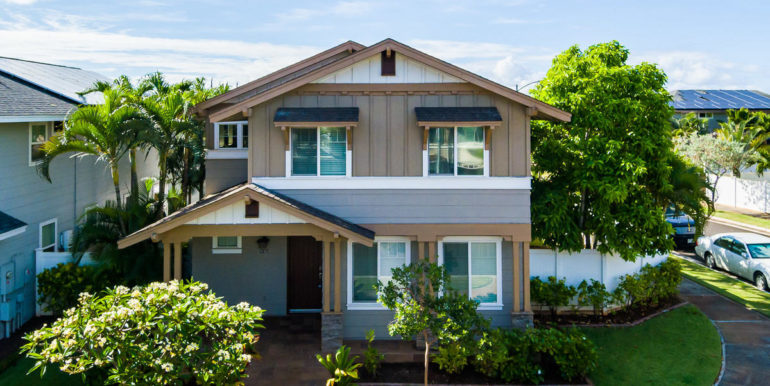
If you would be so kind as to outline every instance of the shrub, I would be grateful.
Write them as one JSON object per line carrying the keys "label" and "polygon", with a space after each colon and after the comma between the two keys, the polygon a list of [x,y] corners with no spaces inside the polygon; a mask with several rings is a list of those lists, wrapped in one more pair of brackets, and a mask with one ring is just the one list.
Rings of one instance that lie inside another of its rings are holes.
{"label": "shrub", "polygon": [[61,263],[56,266],[43,271],[37,275],[38,295],[38,302],[43,305],[44,310],[59,315],[65,310],[77,305],[79,296],[82,292],[93,293],[101,291],[117,281],[114,274],[95,266],[79,265],[72,263]]}
{"label": "shrub", "polygon": [[621,280],[613,295],[616,300],[625,307],[637,306],[646,309],[657,306],[661,300],[670,298],[678,293],[678,286],[681,282],[681,264],[673,259],[669,259],[656,266],[646,265],[641,269],[639,273],[632,275],[625,275]]}
{"label": "shrub", "polygon": [[372,344],[375,338],[374,330],[369,330],[366,335],[367,343],[367,347],[364,353],[364,366],[369,374],[373,377],[376,377],[377,372],[381,365],[382,360],[384,359],[384,355],[379,352],[376,348],[372,347]]}
{"label": "shrub", "polygon": [[468,362],[469,353],[467,348],[458,343],[459,344],[450,344],[439,346],[438,353],[432,355],[433,362],[437,364],[441,370],[451,374],[459,373],[464,369]]}
{"label": "shrub", "polygon": [[595,368],[598,357],[594,345],[579,330],[573,329],[563,331],[553,328],[530,328],[525,331],[496,329],[484,334],[478,343],[478,351],[474,359],[474,366],[477,371],[487,376],[501,379],[506,382],[541,383],[544,379],[543,365],[552,364],[557,368],[564,379],[571,381],[585,375]]}
{"label": "shrub", "polygon": [[350,359],[350,348],[343,344],[336,352],[334,357],[329,353],[325,358],[318,354],[316,356],[319,362],[329,373],[331,378],[327,380],[327,385],[336,386],[344,386],[353,384],[354,381],[358,379],[358,368],[362,365],[356,362],[358,355]]}
{"label": "shrub", "polygon": [[86,293],[81,294],[78,306],[65,311],[64,316],[53,323],[23,337],[29,342],[21,350],[37,361],[31,371],[40,370],[43,374],[47,365],[57,365],[61,371],[71,374],[81,374],[91,382],[129,384],[205,383],[222,384],[239,382],[251,358],[252,346],[257,340],[256,333],[264,310],[244,302],[231,307],[213,294],[204,283],[173,281],[169,283],[155,283],[131,289],[121,286],[106,290],[104,296],[96,297]]}
{"label": "shrub", "polygon": [[606,286],[602,283],[591,278],[591,284],[583,280],[577,288],[577,294],[578,304],[581,306],[592,306],[595,315],[602,315],[605,307],[612,301],[612,295],[606,290]]}
{"label": "shrub", "polygon": [[545,282],[538,277],[531,278],[530,286],[531,288],[531,297],[533,301],[539,304],[547,306],[551,314],[552,319],[555,319],[558,307],[569,305],[571,300],[578,292],[574,287],[566,285],[566,278],[558,280],[553,276],[549,276]]}

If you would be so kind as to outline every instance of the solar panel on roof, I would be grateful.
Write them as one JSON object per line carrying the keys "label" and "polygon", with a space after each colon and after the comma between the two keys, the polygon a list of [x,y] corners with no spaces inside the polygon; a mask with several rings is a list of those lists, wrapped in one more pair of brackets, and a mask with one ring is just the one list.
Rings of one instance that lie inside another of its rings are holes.
{"label": "solar panel on roof", "polygon": [[747,90],[674,90],[671,105],[677,110],[719,110],[745,108],[756,110],[770,109],[770,97],[757,91]]}

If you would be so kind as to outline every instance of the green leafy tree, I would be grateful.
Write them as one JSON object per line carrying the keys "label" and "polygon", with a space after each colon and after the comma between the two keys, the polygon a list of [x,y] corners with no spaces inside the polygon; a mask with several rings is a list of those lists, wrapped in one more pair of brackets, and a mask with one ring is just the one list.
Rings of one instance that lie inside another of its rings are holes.
{"label": "green leafy tree", "polygon": [[379,282],[377,287],[380,294],[378,301],[387,308],[394,311],[394,319],[388,326],[390,336],[400,336],[404,339],[409,339],[420,336],[425,342],[424,361],[424,384],[428,384],[429,355],[431,345],[443,342],[462,342],[472,338],[488,325],[488,321],[475,312],[478,304],[464,295],[453,290],[448,285],[449,275],[443,266],[422,260],[412,264],[392,269],[392,278],[388,283]]}
{"label": "green leafy tree", "polygon": [[695,113],[689,113],[684,116],[679,118],[671,117],[672,133],[675,137],[685,137],[695,133],[702,134],[707,131],[708,123],[708,119],[701,119],[696,117]]}
{"label": "green leafy tree", "polygon": [[[534,97],[573,114],[570,122],[534,122],[532,126],[533,162],[532,220],[534,237],[543,240],[546,245],[563,250],[577,251],[583,248],[596,248],[602,253],[616,253],[625,260],[634,261],[637,256],[666,252],[674,246],[669,236],[672,230],[664,217],[664,209],[671,204],[683,207],[688,214],[706,210],[700,205],[688,206],[678,201],[682,192],[675,194],[672,182],[672,163],[677,163],[672,141],[670,96],[665,88],[666,76],[657,66],[647,63],[632,66],[627,64],[629,51],[617,41],[590,46],[585,52],[575,45],[557,56],[547,74],[532,92]],[[703,192],[693,191],[691,201],[706,200]],[[688,168],[680,168],[678,172],[687,173]]]}

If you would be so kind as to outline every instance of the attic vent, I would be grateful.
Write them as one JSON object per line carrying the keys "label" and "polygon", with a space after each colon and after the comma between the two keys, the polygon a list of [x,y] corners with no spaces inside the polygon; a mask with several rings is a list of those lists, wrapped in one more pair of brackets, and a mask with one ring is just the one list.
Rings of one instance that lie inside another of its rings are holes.
{"label": "attic vent", "polygon": [[381,76],[396,76],[396,52],[390,49],[381,52]]}

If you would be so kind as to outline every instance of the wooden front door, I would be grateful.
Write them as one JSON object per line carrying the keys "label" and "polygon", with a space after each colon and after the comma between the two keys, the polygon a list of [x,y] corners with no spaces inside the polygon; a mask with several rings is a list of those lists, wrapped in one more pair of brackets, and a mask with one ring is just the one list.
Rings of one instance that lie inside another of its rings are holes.
{"label": "wooden front door", "polygon": [[289,312],[295,311],[320,311],[322,307],[322,243],[311,237],[298,236],[288,238],[287,249],[287,269],[288,273],[287,290],[287,305]]}

